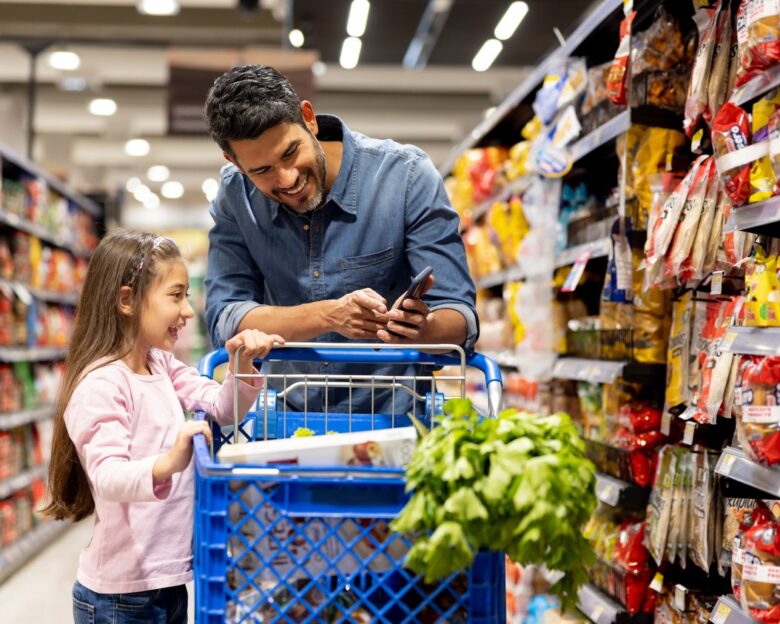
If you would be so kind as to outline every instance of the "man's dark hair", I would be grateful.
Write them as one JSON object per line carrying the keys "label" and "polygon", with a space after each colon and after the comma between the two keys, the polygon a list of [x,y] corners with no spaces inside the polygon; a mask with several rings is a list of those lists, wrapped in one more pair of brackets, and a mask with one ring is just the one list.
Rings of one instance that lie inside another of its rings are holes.
{"label": "man's dark hair", "polygon": [[223,151],[235,157],[229,144],[230,140],[255,139],[268,129],[284,122],[298,123],[305,126],[301,108],[300,99],[285,76],[273,68],[260,65],[248,65],[233,68],[216,79],[207,96],[205,107],[205,114],[211,136]]}

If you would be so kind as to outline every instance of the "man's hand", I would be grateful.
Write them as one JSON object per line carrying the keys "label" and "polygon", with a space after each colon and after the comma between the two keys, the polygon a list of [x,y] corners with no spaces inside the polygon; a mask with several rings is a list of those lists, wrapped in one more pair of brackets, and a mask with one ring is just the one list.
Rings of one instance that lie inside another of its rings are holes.
{"label": "man's hand", "polygon": [[379,331],[386,326],[388,319],[386,300],[380,295],[370,288],[366,288],[348,294],[335,301],[335,305],[328,313],[328,323],[332,330],[347,338],[355,339],[376,340]]}
{"label": "man's hand", "polygon": [[[427,342],[424,338],[428,324],[431,320],[432,314],[426,304],[420,299],[406,299],[400,306],[398,305],[404,295],[401,295],[387,315],[388,320],[387,325],[377,332],[377,337],[382,341],[388,343],[409,344]],[[421,290],[421,295],[430,290],[434,283],[434,277],[430,275]]]}

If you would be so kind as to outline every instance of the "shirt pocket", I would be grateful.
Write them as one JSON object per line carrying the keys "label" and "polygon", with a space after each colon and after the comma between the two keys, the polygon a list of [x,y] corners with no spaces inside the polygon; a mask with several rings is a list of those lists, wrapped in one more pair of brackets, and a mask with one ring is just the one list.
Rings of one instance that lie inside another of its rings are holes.
{"label": "shirt pocket", "polygon": [[379,292],[386,291],[389,284],[390,275],[388,275],[388,269],[392,267],[396,255],[393,246],[383,250],[363,255],[342,258],[339,263],[345,285],[348,292],[364,288],[371,288]]}

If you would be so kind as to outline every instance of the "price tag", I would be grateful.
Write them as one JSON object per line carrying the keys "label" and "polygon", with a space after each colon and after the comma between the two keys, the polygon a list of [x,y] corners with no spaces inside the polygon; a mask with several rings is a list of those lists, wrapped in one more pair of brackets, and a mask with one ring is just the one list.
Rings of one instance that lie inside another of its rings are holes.
{"label": "price tag", "polygon": [[612,485],[608,484],[599,490],[599,499],[605,502],[609,502],[612,491],[613,490]]}
{"label": "price tag", "polygon": [[664,580],[663,573],[657,572],[654,577],[649,587],[655,592],[660,593],[663,589],[663,578]]}
{"label": "price tag", "polygon": [[697,425],[695,421],[689,420],[685,426],[683,438],[683,444],[689,445],[689,446],[693,444],[694,436],[696,429]]}
{"label": "price tag", "polygon": [[695,414],[698,409],[694,406],[689,406],[685,411],[680,414],[679,418],[684,421],[689,421]]}
{"label": "price tag", "polygon": [[725,624],[729,617],[732,611],[731,607],[724,603],[719,602],[716,608],[711,615],[710,620],[713,624]]}
{"label": "price tag", "polygon": [[730,473],[732,468],[736,461],[737,457],[735,455],[727,454],[722,457],[719,472],[721,475],[728,476]]}
{"label": "price tag", "polygon": [[616,285],[618,290],[631,291],[633,287],[633,263],[631,249],[626,236],[615,235],[613,237],[615,245],[615,256],[617,284]]}
{"label": "price tag", "polygon": [[710,293],[713,295],[722,295],[723,280],[724,272],[722,271],[716,271],[712,273],[711,284],[711,288]]}
{"label": "price tag", "polygon": [[593,251],[589,248],[582,253],[577,259],[570,272],[560,292],[573,292],[577,287],[583,274],[587,264]]}
{"label": "price tag", "polygon": [[592,610],[590,614],[589,619],[594,622],[598,622],[600,617],[604,612],[604,608],[600,605],[596,605]]}
{"label": "price tag", "polygon": [[663,414],[661,422],[660,430],[663,435],[670,436],[672,418],[672,414],[668,411]]}
{"label": "price tag", "polygon": [[688,590],[683,585],[677,584],[674,589],[674,606],[676,610],[682,611],[686,611],[687,594]]}
{"label": "price tag", "polygon": [[721,351],[730,351],[734,342],[738,335],[738,332],[729,331],[721,340],[719,347]]}

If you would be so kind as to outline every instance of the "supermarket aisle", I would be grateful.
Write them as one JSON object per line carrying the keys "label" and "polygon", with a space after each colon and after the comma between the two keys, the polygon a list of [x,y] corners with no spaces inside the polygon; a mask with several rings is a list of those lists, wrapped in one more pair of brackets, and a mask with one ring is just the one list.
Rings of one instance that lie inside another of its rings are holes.
{"label": "supermarket aisle", "polygon": [[[72,621],[71,600],[71,589],[78,563],[79,551],[89,542],[92,526],[91,518],[76,525],[67,531],[56,541],[0,586],[0,621],[9,624],[20,624],[31,622],[38,624],[65,624]],[[194,621],[193,616],[193,589],[190,583],[188,587],[190,598],[190,622]]]}

